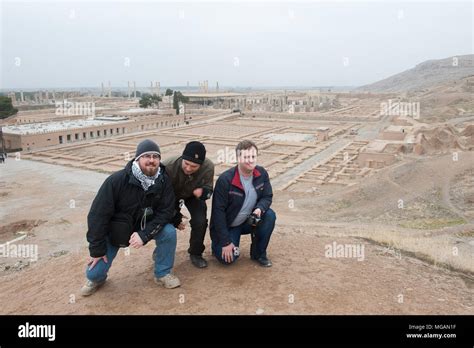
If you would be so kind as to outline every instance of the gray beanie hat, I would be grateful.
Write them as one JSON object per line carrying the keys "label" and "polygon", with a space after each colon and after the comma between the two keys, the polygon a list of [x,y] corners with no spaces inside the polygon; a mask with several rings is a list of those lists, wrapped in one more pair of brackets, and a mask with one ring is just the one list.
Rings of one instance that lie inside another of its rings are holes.
{"label": "gray beanie hat", "polygon": [[161,158],[161,154],[159,146],[153,141],[149,139],[144,140],[138,144],[135,157],[137,161],[142,155],[152,153],[158,154]]}

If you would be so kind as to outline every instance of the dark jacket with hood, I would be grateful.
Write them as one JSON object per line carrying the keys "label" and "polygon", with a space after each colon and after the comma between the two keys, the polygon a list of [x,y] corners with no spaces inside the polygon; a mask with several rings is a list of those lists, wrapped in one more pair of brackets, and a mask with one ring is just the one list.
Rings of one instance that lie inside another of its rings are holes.
{"label": "dark jacket with hood", "polygon": [[[132,159],[125,168],[109,176],[101,186],[93,202],[87,219],[88,223],[87,239],[91,257],[103,257],[106,253],[106,239],[111,221],[120,220],[129,222],[145,244],[156,236],[166,224],[170,222],[174,214],[175,197],[170,179],[166,172],[164,164],[160,164],[161,171],[154,184],[145,191],[142,187],[140,181],[136,179],[132,173]],[[153,209],[153,214],[147,217],[145,228],[141,229],[141,225],[144,209],[149,207]]]}

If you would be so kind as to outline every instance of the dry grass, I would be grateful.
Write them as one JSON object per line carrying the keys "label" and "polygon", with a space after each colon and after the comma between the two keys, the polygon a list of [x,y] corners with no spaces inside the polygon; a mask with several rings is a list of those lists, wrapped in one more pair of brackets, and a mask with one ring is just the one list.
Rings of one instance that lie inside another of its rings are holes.
{"label": "dry grass", "polygon": [[430,218],[432,219],[418,219],[400,222],[399,226],[406,228],[420,229],[424,229],[429,230],[436,229],[463,224],[467,223],[464,219],[460,218],[444,218],[436,219]]}
{"label": "dry grass", "polygon": [[427,235],[421,235],[409,230],[404,231],[384,230],[375,227],[373,228],[363,228],[345,232],[324,232],[320,231],[317,235],[334,236],[341,236],[354,237],[366,239],[398,251],[403,255],[414,257],[438,266],[461,272],[470,275],[474,275],[474,260],[470,246],[466,243],[456,243],[456,240],[450,235],[441,235],[437,236]]}

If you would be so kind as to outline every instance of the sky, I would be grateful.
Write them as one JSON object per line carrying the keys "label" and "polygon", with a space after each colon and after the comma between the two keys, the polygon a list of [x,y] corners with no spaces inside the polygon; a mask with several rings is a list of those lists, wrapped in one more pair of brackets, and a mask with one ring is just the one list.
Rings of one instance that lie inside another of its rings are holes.
{"label": "sky", "polygon": [[1,1],[0,6],[0,89],[90,87],[98,87],[111,81],[112,86],[127,87],[127,81],[136,81],[137,86],[149,86],[151,81],[159,81],[162,86],[196,86],[198,81],[209,80],[209,88],[214,88],[217,80],[220,86],[238,87],[319,86],[358,86],[374,82],[413,67],[423,61],[473,53],[473,2],[427,1],[413,3],[405,1],[281,1],[277,2],[221,1],[204,2],[140,1]]}

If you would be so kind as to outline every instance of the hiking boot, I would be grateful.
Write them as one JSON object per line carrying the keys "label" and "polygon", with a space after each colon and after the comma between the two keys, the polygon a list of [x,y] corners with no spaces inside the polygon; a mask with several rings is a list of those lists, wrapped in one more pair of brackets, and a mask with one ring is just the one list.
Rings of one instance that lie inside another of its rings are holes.
{"label": "hiking boot", "polygon": [[207,267],[207,261],[200,255],[190,255],[190,258],[193,265],[198,268],[203,268]]}
{"label": "hiking boot", "polygon": [[87,283],[81,288],[81,292],[80,290],[82,296],[89,296],[91,295],[99,289],[105,282],[105,280],[101,282],[95,282],[88,280],[87,279]]}
{"label": "hiking boot", "polygon": [[256,259],[256,260],[261,266],[266,267],[270,267],[272,266],[272,262],[265,256],[261,256],[260,258]]}
{"label": "hiking boot", "polygon": [[178,287],[180,286],[180,282],[178,278],[174,275],[170,273],[160,278],[155,277],[155,283],[160,284],[158,285],[163,285],[164,287],[169,289]]}

